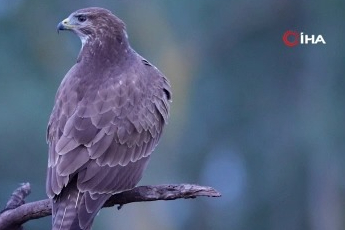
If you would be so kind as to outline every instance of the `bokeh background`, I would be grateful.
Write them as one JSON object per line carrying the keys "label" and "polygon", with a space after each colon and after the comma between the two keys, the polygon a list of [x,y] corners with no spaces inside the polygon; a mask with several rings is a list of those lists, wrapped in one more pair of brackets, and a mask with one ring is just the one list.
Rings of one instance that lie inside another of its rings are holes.
{"label": "bokeh background", "polygon": [[[75,62],[81,45],[77,36],[68,32],[56,34],[56,24],[77,9],[88,6],[101,6],[111,10],[126,22],[131,44],[141,54],[162,70],[170,79],[173,90],[172,115],[163,137],[140,184],[191,183],[212,186],[222,193],[222,198],[202,198],[164,202],[138,203],[126,205],[118,212],[116,208],[104,209],[96,219],[93,229],[172,230],[247,230],[252,229],[285,230],[345,230],[345,64],[345,2],[341,0],[326,1],[268,0],[261,1],[205,0],[192,1],[174,0],[87,0],[83,1],[49,0],[0,0],[0,206],[5,206],[9,196],[20,182],[31,182],[33,192],[26,200],[31,201],[45,198],[45,179],[47,159],[47,146],[45,140],[46,127],[57,88],[64,75]],[[284,45],[282,36],[286,30],[295,30],[307,34],[322,35],[327,45],[301,45],[291,48]],[[46,230],[50,228],[50,217],[28,222],[24,229]]]}

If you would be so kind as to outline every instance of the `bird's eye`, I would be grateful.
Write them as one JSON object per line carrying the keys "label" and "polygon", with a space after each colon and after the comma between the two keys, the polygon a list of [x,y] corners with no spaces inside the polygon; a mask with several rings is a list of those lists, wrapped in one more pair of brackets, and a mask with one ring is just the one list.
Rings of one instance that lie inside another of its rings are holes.
{"label": "bird's eye", "polygon": [[79,22],[83,22],[87,20],[87,19],[85,15],[79,15],[78,14],[77,19]]}

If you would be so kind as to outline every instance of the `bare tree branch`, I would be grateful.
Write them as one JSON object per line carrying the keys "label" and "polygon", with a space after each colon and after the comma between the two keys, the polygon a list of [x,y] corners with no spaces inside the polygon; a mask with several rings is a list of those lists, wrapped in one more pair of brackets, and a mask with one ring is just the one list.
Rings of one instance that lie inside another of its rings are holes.
{"label": "bare tree branch", "polygon": [[22,183],[20,187],[15,190],[12,194],[9,200],[6,205],[5,209],[0,212],[0,214],[7,210],[13,209],[18,207],[25,203],[25,198],[30,194],[31,190],[30,184],[28,183]]}
{"label": "bare tree branch", "polygon": [[[169,200],[195,198],[198,196],[219,197],[222,195],[211,187],[188,184],[170,185],[142,186],[136,187],[130,190],[114,195],[107,200],[103,207],[111,207],[115,205],[121,205],[117,208],[120,209],[125,204],[136,202],[163,200]],[[4,210],[0,214],[0,230],[8,230],[21,229],[21,225],[29,220],[36,219],[51,215],[51,204],[49,199],[24,204],[24,199],[30,192],[30,183],[26,183],[14,191]]]}

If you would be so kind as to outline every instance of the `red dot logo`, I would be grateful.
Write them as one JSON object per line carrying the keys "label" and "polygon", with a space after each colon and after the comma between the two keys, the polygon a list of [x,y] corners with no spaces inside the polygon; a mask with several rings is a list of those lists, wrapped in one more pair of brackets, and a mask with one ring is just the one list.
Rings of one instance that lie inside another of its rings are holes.
{"label": "red dot logo", "polygon": [[284,42],[286,46],[292,47],[298,45],[299,43],[300,37],[299,33],[295,32],[296,31],[292,31],[288,30],[290,31],[286,31],[283,36],[283,42]]}

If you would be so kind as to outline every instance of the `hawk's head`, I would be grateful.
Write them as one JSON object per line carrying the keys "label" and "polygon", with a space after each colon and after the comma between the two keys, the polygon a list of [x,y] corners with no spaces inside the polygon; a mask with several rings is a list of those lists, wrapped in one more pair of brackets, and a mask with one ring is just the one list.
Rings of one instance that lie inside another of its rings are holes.
{"label": "hawk's head", "polygon": [[70,30],[76,33],[80,38],[84,44],[89,39],[93,40],[102,37],[110,37],[114,38],[120,42],[122,42],[124,37],[126,37],[125,25],[122,20],[117,17],[108,10],[102,8],[94,7],[89,8],[81,9],[74,12],[67,18],[60,22],[57,27],[58,31],[61,30]]}

